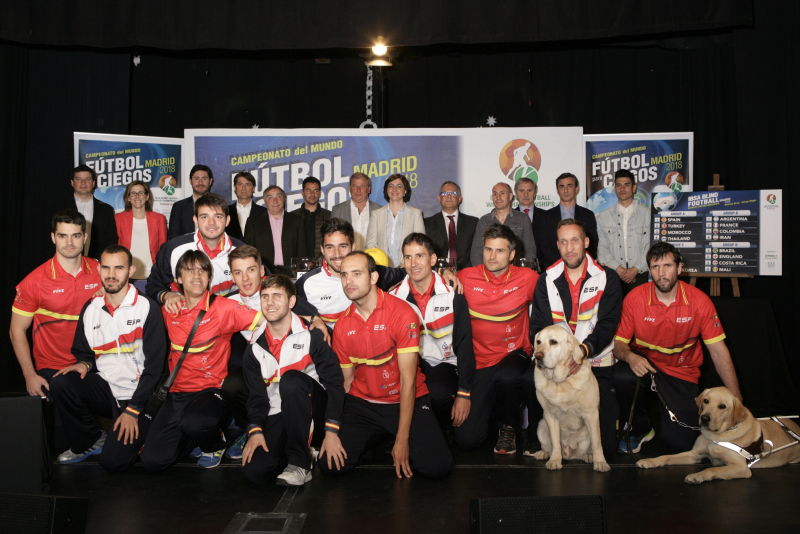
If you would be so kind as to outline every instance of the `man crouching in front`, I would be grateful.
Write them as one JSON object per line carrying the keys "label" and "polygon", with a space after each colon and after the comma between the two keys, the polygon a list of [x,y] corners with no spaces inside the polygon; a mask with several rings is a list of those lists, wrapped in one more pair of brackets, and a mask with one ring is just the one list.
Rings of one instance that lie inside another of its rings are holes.
{"label": "man crouching in front", "polygon": [[263,280],[260,287],[261,310],[266,320],[266,327],[255,343],[248,346],[243,363],[244,377],[250,392],[247,404],[248,426],[248,438],[242,456],[245,476],[254,483],[266,483],[274,480],[283,486],[300,486],[311,480],[312,455],[308,444],[315,442],[315,429],[325,435],[321,450],[332,456],[345,457],[338,435],[344,401],[343,375],[336,355],[326,342],[321,329],[309,330],[307,323],[291,311],[297,300],[295,286],[285,275],[271,275]]}
{"label": "man crouching in front", "polygon": [[319,468],[325,475],[336,475],[350,471],[357,465],[370,445],[381,439],[392,435],[396,438],[392,453],[396,475],[400,478],[412,476],[412,467],[421,474],[430,478],[443,478],[453,470],[453,460],[440,427],[431,409],[430,395],[418,363],[420,323],[416,314],[407,302],[377,289],[378,275],[375,260],[363,251],[353,251],[342,260],[340,269],[344,293],[353,303],[338,319],[333,345],[343,371],[346,394],[339,437],[344,450],[342,456],[326,449],[320,451]]}

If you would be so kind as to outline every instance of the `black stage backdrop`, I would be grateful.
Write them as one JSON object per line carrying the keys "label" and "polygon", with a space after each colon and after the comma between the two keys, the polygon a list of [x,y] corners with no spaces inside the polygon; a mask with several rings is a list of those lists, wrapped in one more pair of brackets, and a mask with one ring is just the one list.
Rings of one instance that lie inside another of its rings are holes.
{"label": "black stage backdrop", "polygon": [[282,0],[116,0],[17,0],[0,3],[0,38],[22,43],[106,48],[136,46],[175,50],[209,48],[248,50],[358,48],[382,35],[393,46],[418,46],[445,43],[504,43],[636,36],[752,25],[752,0],[557,0],[505,0],[501,2],[478,0],[371,1],[367,0],[310,1]]}
{"label": "black stage backdrop", "polygon": [[[800,41],[793,36],[800,18],[800,3],[757,1],[754,5],[752,27],[652,36],[652,41],[597,40],[482,44],[446,44],[401,48],[394,67],[384,70],[386,81],[384,127],[484,127],[489,114],[498,119],[498,126],[583,126],[585,133],[695,131],[695,189],[705,189],[717,172],[728,189],[782,188],[789,199],[800,196],[791,171],[800,140],[796,126],[800,113]],[[49,238],[49,218],[56,199],[69,193],[73,131],[181,137],[185,128],[241,128],[356,127],[364,118],[365,66],[355,51],[336,48],[312,51],[317,35],[298,42],[307,50],[269,51],[118,49],[105,52],[80,48],[45,48],[0,41],[0,105],[4,119],[0,126],[0,146],[7,193],[1,198],[2,235],[10,241],[3,256],[2,323],[8,325],[15,283],[54,253]],[[779,373],[762,391],[778,389],[787,409],[800,408],[793,382],[800,385],[800,354],[794,351],[793,297],[800,293],[800,283],[793,280],[792,267],[800,257],[791,237],[800,224],[793,216],[793,203],[784,204],[784,277],[762,277],[741,282],[743,296],[767,298],[772,304],[786,354],[788,373]],[[0,376],[11,388],[20,389],[20,374],[6,335],[1,337]],[[766,350],[743,356],[753,363],[777,356]],[[475,42],[480,38],[465,34],[461,42]],[[134,68],[131,57],[140,54],[141,64]],[[78,43],[74,40],[53,37],[53,42]],[[318,64],[314,58],[330,58],[330,64]],[[723,295],[730,295],[730,285],[723,283]],[[643,34],[640,25],[628,34]]]}

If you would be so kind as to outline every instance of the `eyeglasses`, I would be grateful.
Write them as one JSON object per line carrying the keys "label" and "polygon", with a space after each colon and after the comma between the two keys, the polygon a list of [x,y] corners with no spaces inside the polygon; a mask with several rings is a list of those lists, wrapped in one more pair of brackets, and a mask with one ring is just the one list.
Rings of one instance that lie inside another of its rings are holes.
{"label": "eyeglasses", "polygon": [[444,197],[453,196],[457,196],[460,194],[456,191],[448,191],[444,192],[440,192],[440,194],[439,195],[444,198]]}
{"label": "eyeglasses", "polygon": [[146,196],[147,193],[144,191],[139,191],[137,192],[131,192],[130,191],[129,196],[134,197],[142,196]]}

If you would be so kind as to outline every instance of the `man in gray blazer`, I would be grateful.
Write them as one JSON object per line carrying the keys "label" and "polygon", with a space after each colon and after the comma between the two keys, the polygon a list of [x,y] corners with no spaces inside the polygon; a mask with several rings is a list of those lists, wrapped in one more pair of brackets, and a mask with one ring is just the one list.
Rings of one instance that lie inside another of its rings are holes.
{"label": "man in gray blazer", "polygon": [[524,213],[511,209],[514,196],[510,185],[502,181],[492,188],[492,198],[495,208],[489,213],[479,219],[475,232],[472,245],[470,258],[473,266],[483,264],[483,233],[493,224],[505,225],[512,230],[522,248],[516,255],[517,258],[533,259],[537,257],[531,222]]}
{"label": "man in gray blazer", "polygon": [[352,250],[364,250],[369,225],[370,213],[380,208],[379,204],[369,200],[372,185],[371,180],[367,175],[357,172],[350,177],[350,190],[351,200],[339,204],[333,207],[331,217],[345,220],[353,226],[355,234],[355,244]]}

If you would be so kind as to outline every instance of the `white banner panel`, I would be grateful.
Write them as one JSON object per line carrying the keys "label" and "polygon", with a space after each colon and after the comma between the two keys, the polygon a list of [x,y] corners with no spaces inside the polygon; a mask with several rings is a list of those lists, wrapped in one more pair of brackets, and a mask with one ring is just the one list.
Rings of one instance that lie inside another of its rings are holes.
{"label": "white banner panel", "polygon": [[183,139],[154,137],[87,133],[74,132],[74,165],[86,164],[97,172],[97,188],[94,193],[95,197],[113,207],[116,212],[124,211],[123,195],[126,187],[134,180],[141,180],[148,184],[152,192],[154,202],[153,211],[163,214],[168,220],[173,203],[185,197],[182,190],[182,157]]}

